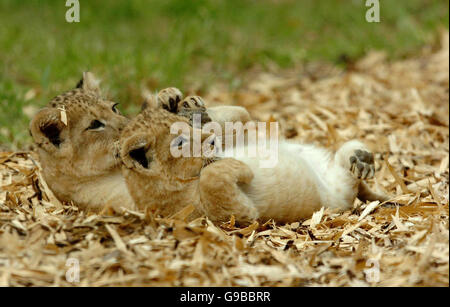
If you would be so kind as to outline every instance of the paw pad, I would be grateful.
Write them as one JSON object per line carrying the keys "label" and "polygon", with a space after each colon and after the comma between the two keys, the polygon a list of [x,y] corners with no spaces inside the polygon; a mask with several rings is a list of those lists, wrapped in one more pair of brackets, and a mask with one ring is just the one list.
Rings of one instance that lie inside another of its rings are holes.
{"label": "paw pad", "polygon": [[375,172],[374,161],[374,157],[372,153],[367,151],[361,150],[355,150],[354,154],[349,158],[350,162],[350,170],[355,177],[359,179],[369,179],[374,177]]}
{"label": "paw pad", "polygon": [[205,109],[205,104],[200,96],[187,96],[180,104],[180,108],[189,109]]}
{"label": "paw pad", "polygon": [[162,90],[158,93],[158,101],[160,106],[168,111],[173,113],[177,113],[178,109],[178,104],[181,100],[183,95],[179,89],[172,87],[171,88],[167,88]]}

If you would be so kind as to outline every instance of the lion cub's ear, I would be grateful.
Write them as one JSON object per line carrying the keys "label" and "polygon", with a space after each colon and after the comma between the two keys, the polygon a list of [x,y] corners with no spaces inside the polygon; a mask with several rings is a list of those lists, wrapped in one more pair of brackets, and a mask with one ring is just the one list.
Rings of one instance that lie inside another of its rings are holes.
{"label": "lion cub's ear", "polygon": [[140,134],[131,137],[121,144],[121,157],[123,162],[127,168],[140,168],[149,169],[150,165],[153,160],[153,157],[150,145],[151,144],[150,135]]}
{"label": "lion cub's ear", "polygon": [[59,149],[60,145],[63,141],[62,134],[63,129],[67,126],[61,121],[61,115],[60,110],[51,108],[47,108],[42,110],[36,114],[32,121],[30,125],[30,131],[35,143],[45,150],[49,152],[53,152]]}
{"label": "lion cub's ear", "polygon": [[101,94],[100,85],[100,80],[95,77],[93,73],[89,72],[84,72],[82,78],[78,83],[76,87],[95,94],[98,96],[102,95]]}

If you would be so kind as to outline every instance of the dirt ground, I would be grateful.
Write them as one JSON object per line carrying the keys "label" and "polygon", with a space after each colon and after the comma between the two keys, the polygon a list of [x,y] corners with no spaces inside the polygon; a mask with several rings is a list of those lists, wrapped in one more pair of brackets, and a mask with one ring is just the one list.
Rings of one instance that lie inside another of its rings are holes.
{"label": "dirt ground", "polygon": [[389,63],[381,52],[373,52],[344,71],[327,65],[317,64],[282,73],[255,73],[248,77],[244,88],[233,93],[218,85],[204,96],[209,104],[235,104],[245,106],[256,120],[269,122],[278,120],[284,137],[335,149],[346,140],[357,138],[367,143],[376,154],[377,175],[370,185],[393,196],[390,203],[375,202],[364,204],[355,200],[354,209],[339,214],[326,210],[319,211],[309,220],[280,226],[270,221],[261,225],[256,223],[246,228],[236,228],[232,220],[224,225],[214,225],[204,217],[187,224],[184,220],[187,210],[172,218],[164,219],[153,216],[150,212],[137,212],[93,214],[81,211],[71,204],[61,204],[52,194],[43,180],[35,154],[31,152],[0,152],[0,286],[124,286],[133,285],[168,286],[449,286],[449,35],[444,33],[439,48],[426,47],[418,57]]}

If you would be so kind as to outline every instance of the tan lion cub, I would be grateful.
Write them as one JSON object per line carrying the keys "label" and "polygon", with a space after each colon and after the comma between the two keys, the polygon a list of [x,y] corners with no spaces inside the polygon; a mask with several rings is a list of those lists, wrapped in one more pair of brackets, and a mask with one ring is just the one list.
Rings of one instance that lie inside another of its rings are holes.
{"label": "tan lion cub", "polygon": [[[308,217],[323,206],[342,210],[350,208],[357,196],[364,200],[382,197],[371,192],[362,181],[374,176],[374,163],[373,156],[362,143],[355,141],[348,142],[333,156],[330,152],[312,146],[281,142],[278,149],[278,164],[272,168],[260,168],[258,164],[259,158],[236,155],[232,158],[223,158],[225,154],[215,158],[175,156],[171,153],[171,147],[175,146],[193,148],[193,127],[189,137],[170,134],[170,126],[177,122],[188,122],[186,118],[172,114],[162,109],[147,108],[128,125],[121,135],[121,156],[124,163],[123,172],[131,195],[139,207],[152,207],[161,214],[167,216],[175,213],[189,204],[193,204],[196,209],[191,218],[205,214],[213,221],[218,222],[227,221],[233,214],[238,222],[246,224],[256,220],[273,219],[280,222],[294,221]],[[210,135],[202,134],[201,141],[210,140]]]}
{"label": "tan lion cub", "polygon": [[65,201],[72,201],[82,207],[88,207],[94,209],[101,209],[108,205],[116,209],[123,207],[133,208],[134,203],[127,190],[120,168],[121,161],[119,157],[118,140],[121,132],[129,120],[120,114],[116,107],[117,103],[106,100],[101,97],[99,82],[92,73],[86,72],[76,88],[60,95],[51,100],[48,106],[40,111],[33,119],[30,125],[30,131],[36,145],[45,180],[58,199]]}

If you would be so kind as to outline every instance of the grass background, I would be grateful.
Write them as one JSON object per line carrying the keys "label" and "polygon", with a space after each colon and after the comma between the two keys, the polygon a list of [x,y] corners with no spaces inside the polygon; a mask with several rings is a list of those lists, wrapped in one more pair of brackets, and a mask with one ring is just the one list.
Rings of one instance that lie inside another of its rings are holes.
{"label": "grass background", "polygon": [[291,67],[310,61],[328,61],[340,64],[342,58],[355,59],[372,49],[384,49],[394,58],[404,57],[416,52],[423,44],[435,42],[439,28],[448,27],[449,2],[444,0],[380,0],[381,23],[366,23],[365,18],[365,0],[194,0],[117,0],[113,1],[79,0],[81,7],[81,23],[69,23],[65,22],[65,0],[0,0],[0,145],[19,149],[30,141],[27,128],[29,120],[23,110],[30,106],[42,107],[54,96],[73,87],[85,70],[91,70],[101,77],[110,97],[120,102],[122,111],[129,114],[136,113],[139,108],[141,87],[145,86],[152,90],[169,86],[176,86],[182,89],[193,87],[205,89],[216,81],[227,82],[232,89],[241,86],[241,76],[248,70],[255,67]]}

